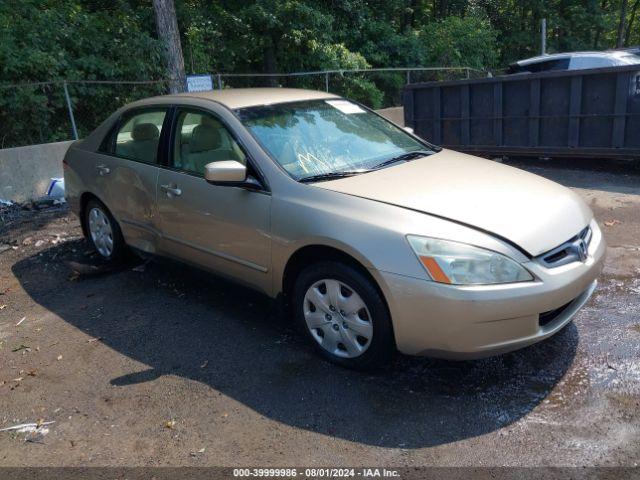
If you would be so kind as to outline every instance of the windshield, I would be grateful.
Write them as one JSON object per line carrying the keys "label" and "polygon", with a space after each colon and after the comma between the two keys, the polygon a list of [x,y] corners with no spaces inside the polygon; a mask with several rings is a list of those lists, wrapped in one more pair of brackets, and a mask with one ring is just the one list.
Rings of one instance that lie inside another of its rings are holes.
{"label": "windshield", "polygon": [[432,153],[433,147],[420,143],[398,127],[353,103],[343,99],[305,101],[246,108],[238,111],[241,120],[273,158],[296,180],[328,174],[371,170],[387,160],[412,152],[428,150]]}

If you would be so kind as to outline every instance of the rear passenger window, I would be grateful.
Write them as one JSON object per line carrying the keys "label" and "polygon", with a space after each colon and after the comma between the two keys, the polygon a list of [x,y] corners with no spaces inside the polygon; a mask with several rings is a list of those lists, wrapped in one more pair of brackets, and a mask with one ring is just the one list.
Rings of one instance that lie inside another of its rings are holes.
{"label": "rear passenger window", "polygon": [[570,59],[568,58],[564,58],[560,59],[544,62],[542,62],[542,71],[556,71],[567,70],[569,69]]}
{"label": "rear passenger window", "polygon": [[522,66],[519,71],[527,71],[531,73],[535,73],[547,71],[569,70],[570,58],[561,58],[559,59],[552,59],[548,60],[540,61]]}
{"label": "rear passenger window", "polygon": [[214,116],[202,112],[183,110],[178,115],[176,127],[173,161],[174,167],[187,172],[203,175],[205,167],[208,163],[229,160],[236,160],[246,165],[246,158],[243,152],[226,127]]}
{"label": "rear passenger window", "polygon": [[115,148],[115,154],[116,156],[148,163],[154,164],[158,162],[158,148],[160,135],[166,114],[166,110],[146,110],[142,113],[135,114],[127,119],[117,133]]}

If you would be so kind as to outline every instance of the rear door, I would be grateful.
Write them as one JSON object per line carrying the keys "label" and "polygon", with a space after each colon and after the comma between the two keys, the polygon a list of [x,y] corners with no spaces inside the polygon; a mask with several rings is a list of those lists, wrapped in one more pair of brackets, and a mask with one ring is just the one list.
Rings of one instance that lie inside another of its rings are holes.
{"label": "rear door", "polygon": [[271,243],[269,232],[271,197],[267,190],[256,191],[234,186],[211,185],[204,178],[204,166],[212,161],[235,160],[246,164],[250,175],[259,176],[252,166],[252,162],[231,131],[220,118],[210,111],[186,107],[176,109],[169,146],[167,165],[160,170],[158,180],[158,210],[161,223],[163,252],[172,256],[207,268],[265,291],[271,287],[269,278]]}
{"label": "rear door", "polygon": [[156,200],[156,186],[162,154],[161,145],[168,129],[169,107],[155,107],[130,110],[123,114],[101,147],[95,161],[96,177],[96,192],[112,213],[120,225],[126,242],[131,246],[150,253],[156,252],[159,239],[159,223]]}

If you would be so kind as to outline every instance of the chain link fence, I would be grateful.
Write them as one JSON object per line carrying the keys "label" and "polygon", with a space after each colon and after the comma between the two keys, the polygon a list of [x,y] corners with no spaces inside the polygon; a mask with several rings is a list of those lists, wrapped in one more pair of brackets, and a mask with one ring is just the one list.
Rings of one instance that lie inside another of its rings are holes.
{"label": "chain link fence", "polygon": [[214,77],[216,88],[267,87],[279,86],[283,87],[304,88],[327,91],[359,101],[372,108],[383,108],[397,106],[401,106],[402,90],[406,84],[433,81],[443,81],[487,77],[486,71],[463,67],[426,67],[422,68],[392,68],[318,71],[314,72],[298,72],[282,74],[218,74]]}
{"label": "chain link fence", "polygon": [[4,148],[76,139],[81,138],[91,131],[119,107],[135,100],[151,96],[166,94],[172,82],[166,80],[141,82],[127,81],[66,81],[46,82],[11,85],[0,85],[0,123],[3,127],[0,131],[0,148]]}
{"label": "chain link fence", "polygon": [[[5,148],[77,139],[83,137],[95,128],[116,109],[135,100],[168,93],[174,84],[172,80],[138,81],[106,81],[86,80],[82,81],[63,81],[0,85],[0,148]],[[357,100],[373,108],[400,106],[402,89],[407,83],[486,77],[486,72],[470,68],[435,68],[411,68],[352,70],[334,70],[277,74],[213,74],[214,88],[269,87],[281,87],[302,88],[327,91]]]}

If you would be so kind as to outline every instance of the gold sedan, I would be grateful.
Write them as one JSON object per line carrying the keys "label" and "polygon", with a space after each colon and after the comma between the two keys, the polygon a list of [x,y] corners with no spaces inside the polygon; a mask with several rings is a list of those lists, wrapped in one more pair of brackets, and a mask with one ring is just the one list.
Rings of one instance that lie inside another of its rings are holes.
{"label": "gold sedan", "polygon": [[107,260],[120,260],[128,250],[180,259],[284,300],[291,315],[320,354],[346,367],[371,368],[389,361],[395,352],[453,358],[474,358],[511,351],[545,339],[562,329],[593,293],[603,262],[605,242],[588,206],[573,192],[546,179],[497,163],[440,148],[404,130],[357,103],[323,92],[288,89],[234,89],[157,97],[136,102],[119,109],[85,139],[72,144],[64,161],[66,196],[96,251]]}

